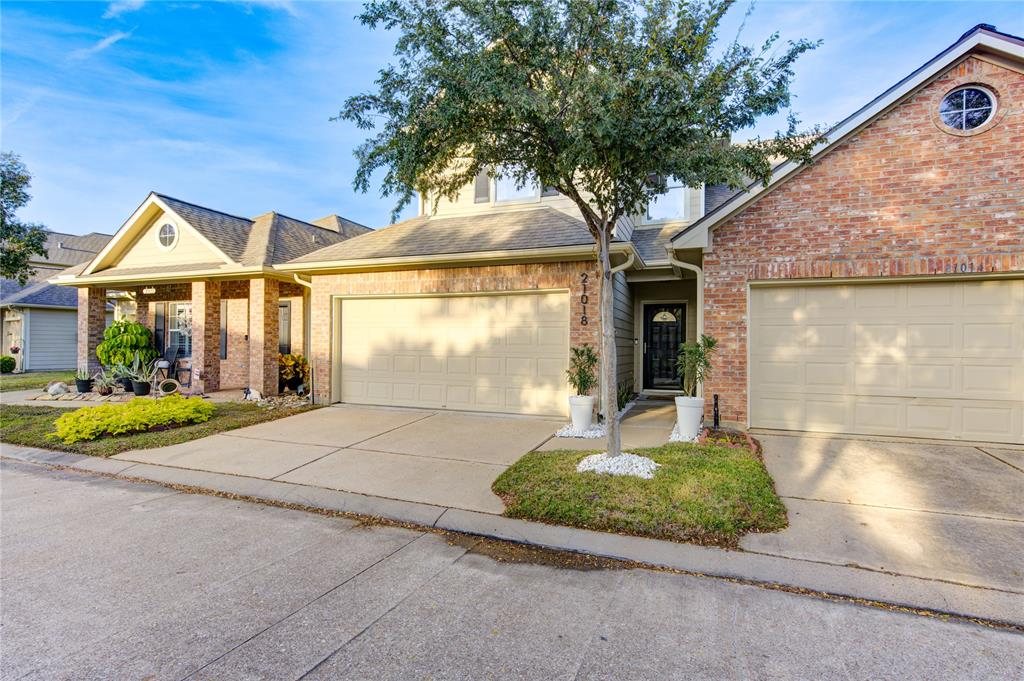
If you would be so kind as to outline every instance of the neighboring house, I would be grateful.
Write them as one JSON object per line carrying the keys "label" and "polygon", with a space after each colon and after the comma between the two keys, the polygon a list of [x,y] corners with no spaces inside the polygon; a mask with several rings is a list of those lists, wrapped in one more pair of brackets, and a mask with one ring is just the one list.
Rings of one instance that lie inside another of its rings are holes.
{"label": "neighboring house", "polygon": [[[612,248],[620,381],[653,396],[679,394],[674,362],[679,343],[708,332],[721,342],[705,395],[718,395],[723,420],[746,427],[1024,442],[1024,105],[1024,40],[979,25],[938,56],[831,130],[811,165],[780,164],[769,184],[734,193],[721,188],[673,188],[644,214],[620,221]],[[81,274],[63,279],[87,301],[102,299],[103,286],[177,287],[177,301],[192,301],[193,343],[205,343],[203,367],[216,366],[217,303],[231,287],[249,284],[248,307],[269,318],[279,295],[302,295],[309,307],[307,335],[317,401],[539,414],[566,414],[568,347],[598,341],[598,276],[593,242],[571,201],[539,187],[522,189],[482,176],[452,201],[423,201],[419,217],[382,229],[295,250],[249,271],[220,242],[243,243],[256,224],[238,217],[204,221],[154,196],[113,241]],[[184,234],[200,233],[193,246],[161,251],[156,245],[163,214],[170,211]],[[268,368],[250,375],[250,385],[270,389],[270,327],[249,348],[248,361]],[[84,314],[94,303],[81,304],[80,355],[92,354],[100,323]],[[135,242],[146,245],[142,256],[130,256]],[[211,263],[212,248],[227,255]]]}
{"label": "neighboring house", "polygon": [[[74,291],[45,281],[67,267],[89,261],[107,242],[111,235],[96,233],[81,235],[47,232],[46,256],[33,258],[30,263],[36,271],[25,285],[6,279],[0,280],[0,327],[2,331],[2,345],[0,353],[10,355],[12,345],[21,349],[17,356],[21,370],[71,369],[76,367],[77,297]],[[112,306],[108,311],[108,320],[112,315]]]}

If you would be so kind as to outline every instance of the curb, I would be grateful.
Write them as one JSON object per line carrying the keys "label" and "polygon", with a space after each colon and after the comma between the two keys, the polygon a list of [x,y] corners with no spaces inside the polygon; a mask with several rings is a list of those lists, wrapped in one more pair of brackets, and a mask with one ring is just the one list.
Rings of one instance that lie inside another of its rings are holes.
{"label": "curb", "polygon": [[274,502],[287,503],[383,519],[548,548],[624,560],[701,575],[778,585],[848,598],[879,602],[907,608],[929,610],[966,618],[988,620],[1024,628],[1024,594],[823,563],[565,527],[471,511],[284,482],[4,445],[2,456],[33,464],[60,466],[122,478],[136,478],[158,483],[182,485]]}

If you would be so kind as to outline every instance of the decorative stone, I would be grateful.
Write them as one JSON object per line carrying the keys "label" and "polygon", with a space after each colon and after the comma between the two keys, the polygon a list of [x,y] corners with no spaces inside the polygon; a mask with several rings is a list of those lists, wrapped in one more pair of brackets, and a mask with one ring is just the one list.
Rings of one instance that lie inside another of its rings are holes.
{"label": "decorative stone", "polygon": [[47,385],[46,391],[50,396],[55,397],[69,393],[70,389],[66,383],[58,381],[54,381]]}

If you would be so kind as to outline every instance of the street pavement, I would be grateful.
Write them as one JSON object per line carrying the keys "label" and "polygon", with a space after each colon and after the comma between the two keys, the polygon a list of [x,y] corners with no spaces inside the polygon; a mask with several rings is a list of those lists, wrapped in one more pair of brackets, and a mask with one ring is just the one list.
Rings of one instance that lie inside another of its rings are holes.
{"label": "street pavement", "polygon": [[500,543],[351,520],[5,460],[0,465],[0,679],[756,679],[1020,679],[1024,664],[1024,636],[1017,632],[790,593],[716,579],[636,569],[532,550],[510,550]]}

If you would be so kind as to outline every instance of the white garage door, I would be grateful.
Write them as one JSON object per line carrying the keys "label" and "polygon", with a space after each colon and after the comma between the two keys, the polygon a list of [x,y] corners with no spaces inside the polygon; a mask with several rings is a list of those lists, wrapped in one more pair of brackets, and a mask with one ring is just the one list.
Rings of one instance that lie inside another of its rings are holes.
{"label": "white garage door", "polygon": [[566,375],[569,341],[569,300],[566,292],[436,297],[346,299],[341,302],[340,387],[342,402],[528,414],[564,414],[567,410]]}
{"label": "white garage door", "polygon": [[795,430],[912,436],[1024,443],[1024,279],[925,283],[757,287],[751,289],[750,348],[750,416],[751,426]]}

